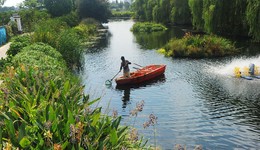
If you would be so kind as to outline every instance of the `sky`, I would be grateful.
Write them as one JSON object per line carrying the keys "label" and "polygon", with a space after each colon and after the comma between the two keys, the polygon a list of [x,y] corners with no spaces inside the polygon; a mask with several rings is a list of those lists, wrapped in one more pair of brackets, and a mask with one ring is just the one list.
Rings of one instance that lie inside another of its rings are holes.
{"label": "sky", "polygon": [[16,6],[20,3],[24,1],[25,0],[6,0],[5,4],[2,6],[9,6],[7,7]]}

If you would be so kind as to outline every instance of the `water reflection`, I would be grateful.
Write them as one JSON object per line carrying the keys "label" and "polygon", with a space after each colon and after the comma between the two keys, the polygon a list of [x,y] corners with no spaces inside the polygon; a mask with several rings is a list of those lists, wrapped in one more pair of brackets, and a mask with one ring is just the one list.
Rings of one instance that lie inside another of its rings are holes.
{"label": "water reflection", "polygon": [[161,74],[163,75],[157,77],[157,78],[154,79],[143,83],[132,85],[117,85],[116,88],[118,91],[123,91],[122,102],[123,102],[122,107],[122,108],[126,108],[126,107],[130,100],[130,96],[131,90],[135,90],[141,88],[143,88],[155,85],[161,84],[165,82],[166,81],[165,74]]}
{"label": "water reflection", "polygon": [[[230,138],[225,137],[225,145],[222,147],[228,147],[234,144],[234,139],[241,139],[244,137],[248,137],[244,141],[239,141],[242,148],[247,148],[251,146],[256,147],[260,145],[257,143],[251,143],[249,142],[254,141],[260,142],[260,140],[255,138],[252,133],[259,134],[260,126],[259,128],[260,120],[260,104],[259,99],[260,95],[258,88],[260,84],[259,80],[251,81],[213,74],[209,72],[203,74],[202,72],[196,70],[192,70],[190,74],[199,78],[191,78],[189,83],[193,85],[194,89],[197,92],[196,97],[202,101],[204,107],[201,111],[204,115],[204,119],[208,120],[215,130],[219,130],[220,127],[223,132],[228,132]],[[233,129],[238,127],[241,132],[237,134],[237,131]],[[199,65],[203,67],[201,68],[206,71],[205,65]],[[222,139],[221,134],[217,138]],[[226,128],[222,128],[223,125]]]}
{"label": "water reflection", "polygon": [[136,40],[136,42],[140,45],[142,49],[157,49],[163,47],[170,39],[174,37],[177,38],[183,37],[184,33],[185,32],[176,27],[171,27],[173,28],[170,28],[166,31],[159,32],[147,33],[134,33]]}

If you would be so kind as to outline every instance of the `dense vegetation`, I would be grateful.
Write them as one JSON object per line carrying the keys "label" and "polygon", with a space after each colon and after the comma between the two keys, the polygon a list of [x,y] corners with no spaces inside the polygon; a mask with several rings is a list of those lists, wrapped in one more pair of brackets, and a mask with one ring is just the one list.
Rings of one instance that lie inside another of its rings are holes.
{"label": "dense vegetation", "polygon": [[196,58],[213,57],[217,57],[229,55],[233,54],[237,52],[234,45],[233,46],[232,42],[223,38],[215,36],[211,36],[207,35],[201,36],[200,35],[192,36],[192,35],[188,33],[181,39],[173,39],[162,48],[157,51],[166,55],[166,56],[175,57],[183,57]]}
{"label": "dense vegetation", "polygon": [[160,0],[156,1],[152,0],[136,0],[133,4],[133,8],[135,11],[135,18],[146,21],[151,21],[159,23],[184,24],[192,24],[195,29],[211,33],[224,35],[241,36],[252,36],[256,41],[260,41],[260,28],[258,28],[259,21],[258,16],[259,18],[260,1],[250,0],[235,0],[231,1],[215,0]]}
{"label": "dense vegetation", "polygon": [[167,30],[167,28],[161,24],[152,23],[148,22],[139,22],[135,23],[131,29],[131,31],[136,32],[148,32],[148,33],[152,32],[163,31]]}
{"label": "dense vegetation", "polygon": [[112,11],[112,16],[110,17],[121,18],[131,18],[134,14],[134,12],[130,11]]}
{"label": "dense vegetation", "polygon": [[[8,57],[0,61],[0,66],[1,72],[0,78],[3,82],[0,89],[0,149],[54,149],[58,150],[65,149],[144,149],[147,142],[143,142],[138,136],[137,130],[128,126],[120,126],[121,117],[113,113],[113,115],[100,113],[102,108],[92,105],[100,99],[90,101],[89,96],[83,93],[84,86],[82,86],[79,78],[71,73],[76,67],[81,67],[83,47],[96,34],[101,22],[106,20],[107,13],[97,15],[86,12],[88,14],[80,15],[84,9],[89,7],[87,2],[93,2],[93,0],[81,0],[81,8],[71,12],[61,11],[57,12],[47,8],[48,11],[37,9],[42,6],[40,1],[29,0],[25,0],[22,7],[31,8],[18,11],[18,13],[24,18],[23,23],[24,31],[29,33],[17,36],[14,30],[8,30],[8,34],[16,37],[12,38],[12,42],[10,48],[7,53]],[[91,9],[108,10],[102,1],[94,1],[100,7]],[[49,3],[55,8],[64,9],[62,1],[59,3]],[[73,10],[76,3],[71,3]]]}

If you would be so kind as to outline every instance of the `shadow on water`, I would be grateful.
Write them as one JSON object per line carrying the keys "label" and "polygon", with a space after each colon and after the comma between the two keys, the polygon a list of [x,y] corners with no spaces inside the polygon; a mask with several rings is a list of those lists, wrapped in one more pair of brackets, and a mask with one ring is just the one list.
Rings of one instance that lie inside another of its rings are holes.
{"label": "shadow on water", "polygon": [[163,75],[159,76],[156,78],[152,80],[138,84],[132,85],[118,85],[116,86],[116,90],[121,91],[123,91],[122,101],[123,103],[122,108],[126,108],[127,105],[130,100],[131,91],[133,90],[142,89],[140,88],[145,88],[155,85],[161,84],[165,82],[166,81],[165,74],[161,74]]}
{"label": "shadow on water", "polygon": [[178,27],[172,27],[165,31],[149,33],[134,33],[136,41],[141,47],[143,49],[157,49],[162,47],[172,38],[179,38],[183,37],[185,32],[183,31]]}

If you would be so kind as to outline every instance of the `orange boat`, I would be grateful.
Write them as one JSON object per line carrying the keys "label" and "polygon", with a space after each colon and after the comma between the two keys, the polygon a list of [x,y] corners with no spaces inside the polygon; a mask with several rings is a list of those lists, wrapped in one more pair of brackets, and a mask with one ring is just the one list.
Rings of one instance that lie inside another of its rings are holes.
{"label": "orange boat", "polygon": [[121,76],[115,79],[115,81],[117,84],[118,85],[135,84],[136,84],[150,80],[155,78],[161,75],[165,72],[166,66],[167,65],[149,65],[144,67],[140,69],[139,69],[136,71],[130,73],[130,77],[128,78],[124,78],[126,77]]}

